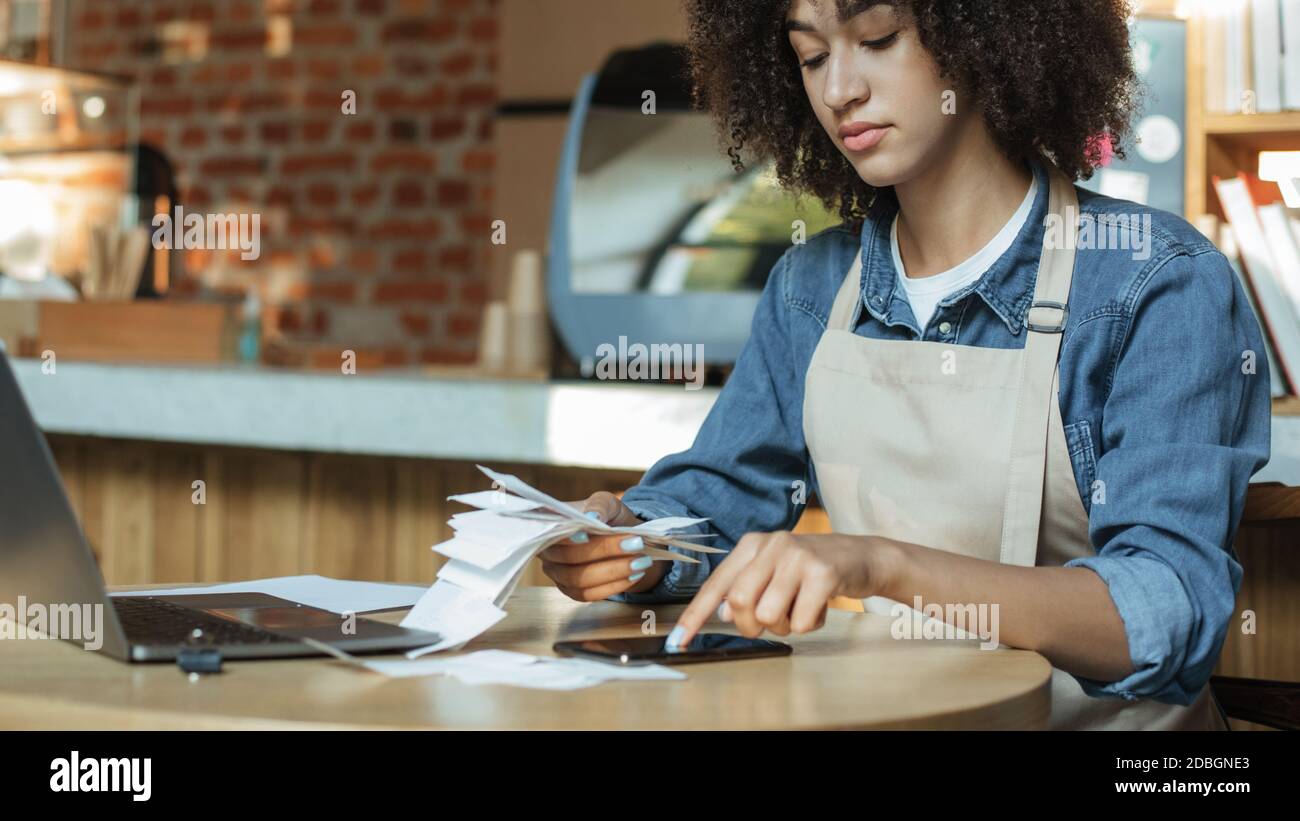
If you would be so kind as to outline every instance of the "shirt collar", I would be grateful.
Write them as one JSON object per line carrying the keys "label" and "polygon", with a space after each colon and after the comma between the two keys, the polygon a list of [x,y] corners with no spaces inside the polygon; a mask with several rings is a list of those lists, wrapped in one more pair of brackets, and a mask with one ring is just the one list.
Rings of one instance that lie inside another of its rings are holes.
{"label": "shirt collar", "polygon": [[[1028,218],[1011,246],[977,282],[943,299],[940,304],[951,304],[962,299],[972,291],[978,294],[1002,320],[1013,335],[1020,335],[1033,296],[1042,249],[1050,181],[1045,163],[1036,159],[1031,165],[1037,184],[1037,192]],[[890,226],[898,210],[898,202],[892,188],[880,189],[864,220],[860,237],[863,269],[861,303],[872,316],[887,325],[905,323],[895,312],[905,304],[905,297],[895,301],[899,272],[894,267],[890,242]]]}

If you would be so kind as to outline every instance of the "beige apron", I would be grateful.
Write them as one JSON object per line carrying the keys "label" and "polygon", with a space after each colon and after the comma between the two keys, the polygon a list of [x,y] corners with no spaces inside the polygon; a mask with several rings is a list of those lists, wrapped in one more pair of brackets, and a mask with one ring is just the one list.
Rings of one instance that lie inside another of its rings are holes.
{"label": "beige apron", "polygon": [[[885,536],[981,559],[1026,566],[1059,566],[1072,559],[1092,555],[1087,516],[1075,480],[1059,407],[1057,362],[1074,264],[1073,248],[1043,248],[1024,349],[994,349],[927,341],[870,339],[853,334],[861,298],[861,253],[856,258],[841,287],[807,373],[803,425],[825,508],[835,533]],[[1187,708],[1148,700],[1088,697],[1072,676],[1053,667],[1051,725],[1052,729],[1224,729],[1208,686]],[[1078,213],[1074,185],[1052,169],[1048,211],[1061,217]],[[867,611],[889,614],[895,602],[877,596],[864,602]]]}

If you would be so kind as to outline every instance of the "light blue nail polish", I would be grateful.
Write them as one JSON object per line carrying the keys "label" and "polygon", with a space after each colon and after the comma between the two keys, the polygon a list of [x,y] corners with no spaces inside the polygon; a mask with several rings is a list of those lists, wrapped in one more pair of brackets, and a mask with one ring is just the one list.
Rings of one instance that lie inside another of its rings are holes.
{"label": "light blue nail polish", "polygon": [[634,571],[642,571],[647,569],[652,565],[653,561],[651,557],[647,556],[642,556],[630,562],[630,569]]}
{"label": "light blue nail polish", "polygon": [[727,604],[724,600],[717,608],[716,613],[717,618],[722,621],[728,621],[726,609]]}
{"label": "light blue nail polish", "polygon": [[674,650],[678,649],[681,641],[685,634],[685,629],[680,626],[675,626],[665,640],[665,648],[669,650]]}
{"label": "light blue nail polish", "polygon": [[629,582],[637,582],[645,576],[645,572],[641,572],[633,574],[628,578]]}
{"label": "light blue nail polish", "polygon": [[590,536],[585,532],[579,532],[574,534],[570,537],[570,541],[577,544],[588,543]]}
{"label": "light blue nail polish", "polygon": [[584,515],[589,518],[600,521],[600,514],[596,511],[586,511]]}
{"label": "light blue nail polish", "polygon": [[625,539],[620,542],[620,548],[626,552],[637,552],[644,549],[644,542],[641,536],[636,536]]}

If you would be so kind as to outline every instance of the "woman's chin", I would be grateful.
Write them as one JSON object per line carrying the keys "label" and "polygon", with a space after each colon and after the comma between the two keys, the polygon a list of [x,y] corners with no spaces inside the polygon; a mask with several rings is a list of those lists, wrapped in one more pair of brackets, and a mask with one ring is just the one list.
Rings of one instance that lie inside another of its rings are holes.
{"label": "woman's chin", "polygon": [[849,156],[850,161],[861,179],[868,185],[874,188],[883,188],[893,186],[908,179],[913,175],[913,171],[907,164],[886,155]]}

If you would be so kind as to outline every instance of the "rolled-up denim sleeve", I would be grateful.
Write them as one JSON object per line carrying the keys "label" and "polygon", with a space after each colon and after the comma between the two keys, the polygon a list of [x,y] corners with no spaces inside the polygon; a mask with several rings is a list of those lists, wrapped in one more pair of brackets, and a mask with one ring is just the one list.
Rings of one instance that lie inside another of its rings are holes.
{"label": "rolled-up denim sleeve", "polygon": [[1231,545],[1243,512],[1249,479],[1269,459],[1271,412],[1268,366],[1259,324],[1236,276],[1220,253],[1208,251],[1192,256],[1174,255],[1140,281],[1127,324],[1118,324],[1117,355],[1109,375],[1111,386],[1104,406],[1089,531],[1097,555],[1066,563],[1093,570],[1104,582],[1124,624],[1134,672],[1120,681],[1104,682],[1076,677],[1087,694],[1190,704],[1210,678],[1231,622],[1243,572]]}
{"label": "rolled-up denim sleeve", "polygon": [[[790,345],[786,293],[790,250],[775,265],[757,305],[749,336],[727,382],[689,449],[660,459],[623,498],[624,503],[643,519],[671,515],[710,519],[696,530],[714,535],[703,542],[728,550],[748,531],[768,532],[792,527],[800,515],[809,480],[807,455],[802,426],[803,374],[794,362],[794,346]],[[677,562],[651,591],[610,597],[628,602],[664,602],[690,599],[726,554],[695,554],[700,564]]]}

